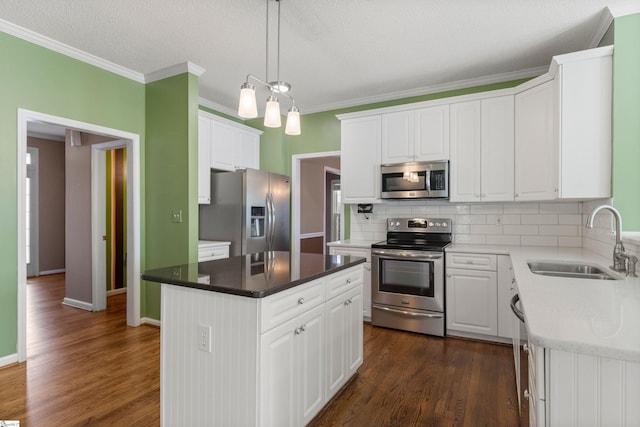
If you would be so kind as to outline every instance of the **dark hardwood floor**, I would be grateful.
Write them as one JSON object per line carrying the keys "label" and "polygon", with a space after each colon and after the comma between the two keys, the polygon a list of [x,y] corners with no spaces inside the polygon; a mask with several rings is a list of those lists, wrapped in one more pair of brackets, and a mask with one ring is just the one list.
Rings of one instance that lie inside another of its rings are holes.
{"label": "dark hardwood floor", "polygon": [[[28,309],[28,362],[0,369],[0,419],[21,420],[21,426],[84,426],[88,425],[159,426],[159,329],[150,326],[126,327],[126,295],[109,296],[107,311],[93,313],[61,305],[64,294],[64,274],[30,279],[27,287]],[[450,338],[444,339],[374,327],[365,324],[365,361],[354,380],[312,421],[311,426],[518,426],[518,414],[510,347]]]}

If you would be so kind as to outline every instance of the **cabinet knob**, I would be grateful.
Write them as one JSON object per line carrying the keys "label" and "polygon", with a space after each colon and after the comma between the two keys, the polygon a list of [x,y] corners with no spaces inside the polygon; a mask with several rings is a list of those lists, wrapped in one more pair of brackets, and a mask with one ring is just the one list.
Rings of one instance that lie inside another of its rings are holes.
{"label": "cabinet knob", "polygon": [[530,350],[530,349],[527,343],[524,343],[522,347],[524,352],[528,353]]}
{"label": "cabinet knob", "polygon": [[371,267],[370,266],[366,266],[364,267],[367,271],[371,271]]}
{"label": "cabinet knob", "polygon": [[515,198],[519,197],[519,195],[520,194],[516,193],[514,195]]}
{"label": "cabinet knob", "polygon": [[468,264],[473,264],[473,261],[472,260],[468,260],[467,263]]}
{"label": "cabinet knob", "polygon": [[526,399],[530,399],[532,396],[530,392],[526,389],[523,394]]}
{"label": "cabinet knob", "polygon": [[301,296],[298,300],[298,304],[300,305],[304,303],[304,298],[302,297]]}
{"label": "cabinet knob", "polygon": [[451,276],[451,275],[449,272],[446,276],[450,278]]}
{"label": "cabinet knob", "polygon": [[306,331],[307,327],[305,323],[304,326],[303,324],[300,328],[302,332]]}
{"label": "cabinet knob", "polygon": [[294,332],[295,335],[299,335],[301,332],[301,328],[296,328]]}
{"label": "cabinet knob", "polygon": [[349,284],[351,283],[351,279],[346,279],[346,283]]}

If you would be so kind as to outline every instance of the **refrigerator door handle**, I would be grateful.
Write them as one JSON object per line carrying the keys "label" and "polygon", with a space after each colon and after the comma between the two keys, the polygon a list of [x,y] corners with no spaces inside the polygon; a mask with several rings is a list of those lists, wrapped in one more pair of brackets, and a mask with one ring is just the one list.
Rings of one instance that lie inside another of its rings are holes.
{"label": "refrigerator door handle", "polygon": [[268,214],[267,223],[266,237],[267,243],[267,248],[269,251],[273,250],[273,246],[274,226],[275,222],[274,217],[274,208],[273,201],[271,193],[267,193],[266,203],[267,207],[267,216]]}

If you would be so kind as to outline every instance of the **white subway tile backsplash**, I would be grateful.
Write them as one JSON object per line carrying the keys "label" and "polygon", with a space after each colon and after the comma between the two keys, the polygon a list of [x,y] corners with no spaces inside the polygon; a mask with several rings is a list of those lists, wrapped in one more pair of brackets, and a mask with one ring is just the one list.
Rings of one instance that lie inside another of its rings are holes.
{"label": "white subway tile backsplash", "polygon": [[454,235],[454,242],[461,244],[486,244],[486,237],[487,236],[483,235],[463,234]]}
{"label": "white subway tile backsplash", "polygon": [[503,233],[502,226],[494,225],[470,225],[471,234],[485,234],[502,235]]}
{"label": "white subway tile backsplash", "polygon": [[503,225],[503,234],[516,235],[539,235],[538,225]]}
{"label": "white subway tile backsplash", "polygon": [[577,226],[567,225],[539,225],[539,234],[546,236],[577,236],[579,235]]}
{"label": "white subway tile backsplash", "polygon": [[586,224],[586,220],[585,218],[584,222],[581,214],[562,214],[558,215],[558,224],[565,225],[580,225],[584,226],[585,222]]}
{"label": "white subway tile backsplash", "polygon": [[539,213],[539,205],[536,203],[515,203],[511,204],[504,204],[504,214],[535,214]]}
{"label": "white subway tile backsplash", "polygon": [[471,214],[502,214],[504,210],[503,208],[503,204],[471,204]]}
{"label": "white subway tile backsplash", "polygon": [[486,235],[486,244],[499,245],[514,245],[519,246],[521,243],[521,236],[517,235]]}
{"label": "white subway tile backsplash", "polygon": [[524,246],[558,246],[558,238],[554,236],[521,236],[521,244]]}
{"label": "white subway tile backsplash", "polygon": [[549,215],[551,214],[543,215],[538,214],[534,215],[527,214],[525,215],[521,215],[521,224],[558,224],[558,215]]}
{"label": "white subway tile backsplash", "polygon": [[549,213],[581,213],[581,202],[558,202],[556,203],[540,203],[539,210],[540,214]]}
{"label": "white subway tile backsplash", "polygon": [[557,246],[574,247],[594,247],[593,251],[599,253],[606,249],[610,253],[613,247],[613,237],[611,233],[611,216],[604,213],[596,218],[594,229],[585,229],[586,214],[582,211],[588,212],[594,207],[604,203],[578,202],[513,203],[453,203],[435,200],[436,201],[407,201],[387,202],[374,205],[374,213],[365,218],[364,215],[355,213],[355,209],[351,209],[351,239],[385,240],[386,236],[387,219],[394,217],[435,217],[450,218],[453,225],[454,241],[458,243],[475,244]]}
{"label": "white subway tile backsplash", "polygon": [[573,237],[559,236],[558,239],[558,246],[565,247],[582,247],[582,238],[580,237]]}

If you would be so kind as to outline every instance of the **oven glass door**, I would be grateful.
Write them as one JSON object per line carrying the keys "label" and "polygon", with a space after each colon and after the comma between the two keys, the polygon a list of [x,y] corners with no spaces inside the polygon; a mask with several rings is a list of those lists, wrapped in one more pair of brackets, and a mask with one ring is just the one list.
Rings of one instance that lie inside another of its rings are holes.
{"label": "oven glass door", "polygon": [[379,281],[378,287],[379,291],[399,294],[412,295],[434,298],[434,261],[418,261],[380,258]]}

